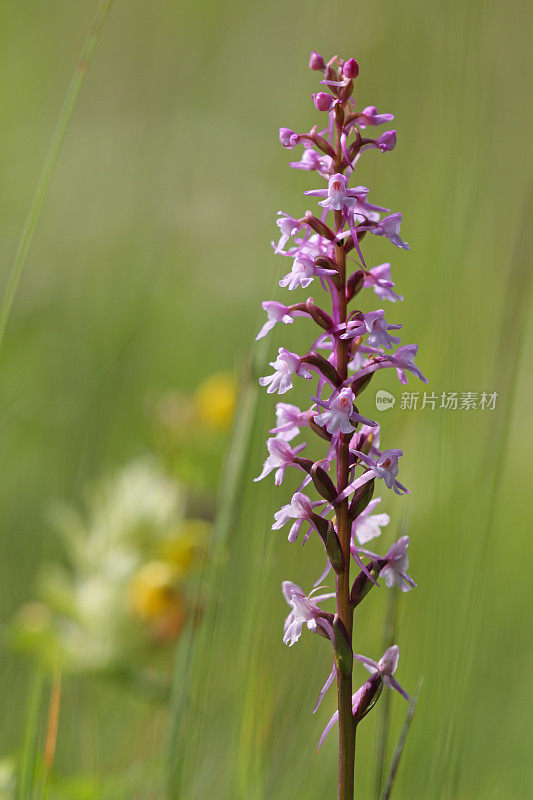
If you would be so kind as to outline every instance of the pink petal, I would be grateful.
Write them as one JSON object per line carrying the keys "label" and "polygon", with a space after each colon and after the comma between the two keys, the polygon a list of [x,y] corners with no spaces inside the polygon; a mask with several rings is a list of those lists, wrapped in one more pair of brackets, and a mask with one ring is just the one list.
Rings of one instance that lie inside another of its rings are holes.
{"label": "pink petal", "polygon": [[332,669],[325,683],[320,692],[315,706],[312,713],[314,713],[317,711],[324,696],[334,679],[336,675],[336,669],[334,664]]}
{"label": "pink petal", "polygon": [[325,739],[330,731],[338,721],[339,713],[340,712],[336,711],[331,718],[324,729],[320,738],[317,749],[317,753],[319,751]]}

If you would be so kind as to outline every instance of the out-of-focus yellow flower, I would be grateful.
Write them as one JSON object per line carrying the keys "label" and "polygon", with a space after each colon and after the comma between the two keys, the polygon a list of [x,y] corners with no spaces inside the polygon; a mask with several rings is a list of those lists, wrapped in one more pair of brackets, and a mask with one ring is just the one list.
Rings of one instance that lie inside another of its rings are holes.
{"label": "out-of-focus yellow flower", "polygon": [[144,619],[153,619],[164,615],[174,604],[176,600],[175,586],[176,576],[176,569],[170,564],[163,561],[153,561],[146,564],[134,575],[129,588],[129,597],[131,606],[135,614]]}
{"label": "out-of-focus yellow flower", "polygon": [[201,383],[195,392],[194,399],[196,410],[200,421],[218,430],[228,430],[232,422],[235,411],[237,391],[236,381],[234,375],[228,372],[219,372],[210,376]]}
{"label": "out-of-focus yellow flower", "polygon": [[173,565],[184,572],[189,572],[204,550],[211,530],[211,524],[204,520],[198,519],[190,519],[183,522],[172,535],[163,542],[159,550],[159,557],[165,562]]}

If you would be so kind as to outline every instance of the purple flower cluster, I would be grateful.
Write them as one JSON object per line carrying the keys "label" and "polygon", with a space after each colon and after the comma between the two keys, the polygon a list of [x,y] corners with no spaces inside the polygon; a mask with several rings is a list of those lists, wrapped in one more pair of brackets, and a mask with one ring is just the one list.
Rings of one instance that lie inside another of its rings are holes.
{"label": "purple flower cluster", "polygon": [[[280,485],[289,466],[301,470],[303,480],[291,500],[276,513],[272,529],[277,530],[290,523],[289,541],[294,542],[303,531],[303,542],[315,532],[323,542],[328,564],[315,586],[333,569],[335,574],[335,592],[312,597],[290,581],[283,582],[283,594],[291,610],[286,620],[283,641],[291,646],[299,639],[303,626],[331,641],[334,666],[321,692],[317,706],[331,683],[337,678],[339,706],[323,733],[320,743],[338,720],[340,731],[339,798],[353,795],[353,751],[356,728],[385,684],[409,698],[393,676],[398,662],[398,646],[390,647],[378,662],[353,653],[353,612],[379,579],[406,592],[416,585],[407,573],[409,537],[403,536],[382,556],[362,547],[379,536],[391,518],[385,513],[373,513],[382,498],[372,499],[376,479],[399,496],[410,492],[398,479],[401,449],[380,449],[380,424],[359,414],[358,399],[378,370],[393,368],[402,384],[407,382],[407,372],[427,383],[415,360],[418,345],[402,343],[397,333],[403,326],[388,322],[384,308],[368,311],[349,307],[363,289],[372,289],[379,301],[394,303],[403,299],[395,290],[389,262],[368,267],[360,247],[367,234],[384,237],[399,249],[410,250],[400,234],[401,214],[369,201],[370,189],[352,181],[352,174],[364,151],[390,152],[396,145],[396,132],[389,129],[374,139],[365,135],[366,129],[392,122],[393,114],[379,114],[373,105],[359,111],[352,95],[359,68],[354,58],[344,61],[336,56],[326,63],[320,53],[311,54],[310,68],[322,74],[322,90],[312,95],[314,107],[325,115],[324,123],[303,134],[284,127],[278,137],[286,149],[304,146],[299,159],[291,162],[293,168],[315,173],[319,187],[304,191],[305,196],[318,199],[319,211],[307,211],[301,219],[278,211],[279,240],[273,243],[274,252],[289,260],[290,268],[278,283],[290,292],[307,288],[317,281],[329,296],[331,308],[317,306],[312,298],[291,304],[268,300],[262,304],[268,318],[256,338],[265,337],[277,323],[292,324],[297,316],[311,319],[321,331],[304,356],[280,347],[270,373],[258,381],[271,393],[286,394],[300,378],[318,381],[308,410],[282,401],[276,406],[276,423],[267,442],[268,455],[258,481],[275,471],[275,485]],[[327,442],[326,455],[317,462],[301,455],[307,444],[293,444],[304,427]],[[353,660],[363,663],[372,675],[356,692],[352,691]],[[319,603],[335,598],[336,612],[323,611]],[[312,483],[320,498],[314,501],[303,490]],[[352,559],[358,571],[353,581],[349,575]]]}

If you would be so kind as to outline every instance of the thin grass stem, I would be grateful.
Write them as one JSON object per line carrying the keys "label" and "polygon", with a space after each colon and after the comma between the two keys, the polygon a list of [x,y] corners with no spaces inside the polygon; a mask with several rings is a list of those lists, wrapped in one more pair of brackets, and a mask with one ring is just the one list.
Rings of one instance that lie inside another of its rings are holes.
{"label": "thin grass stem", "polygon": [[76,66],[57,120],[24,224],[13,263],[9,274],[3,299],[0,308],[0,351],[2,347],[6,329],[22,274],[26,261],[42,206],[53,175],[78,96],[103,25],[112,4],[112,0],[101,0]]}
{"label": "thin grass stem", "polygon": [[32,800],[41,767],[39,749],[40,718],[42,709],[44,674],[41,669],[35,666],[32,676],[28,700],[23,742],[20,757],[16,781],[15,800]]}
{"label": "thin grass stem", "polygon": [[[167,751],[168,765],[167,793],[169,798],[179,797],[182,790],[184,765],[188,759],[185,746],[191,747],[190,737],[185,737],[191,720],[191,706],[194,701],[192,684],[193,674],[195,684],[199,680],[198,669],[204,675],[208,674],[211,663],[211,649],[217,615],[220,591],[225,570],[227,545],[233,529],[237,524],[241,501],[247,482],[247,470],[250,447],[257,416],[259,395],[256,380],[257,364],[265,362],[266,344],[262,343],[256,354],[255,363],[247,369],[242,381],[239,404],[220,488],[216,516],[209,553],[209,559],[205,562],[198,589],[198,601],[206,592],[209,597],[208,607],[204,611],[200,627],[199,620],[191,620],[179,643],[174,671],[169,716],[169,727]],[[202,653],[202,664],[198,664],[198,653]]]}
{"label": "thin grass stem", "polygon": [[387,783],[382,795],[381,800],[389,800],[397,773],[401,756],[404,749],[406,740],[415,710],[423,680],[422,675],[418,681],[416,690],[409,707],[392,762],[391,768]]}

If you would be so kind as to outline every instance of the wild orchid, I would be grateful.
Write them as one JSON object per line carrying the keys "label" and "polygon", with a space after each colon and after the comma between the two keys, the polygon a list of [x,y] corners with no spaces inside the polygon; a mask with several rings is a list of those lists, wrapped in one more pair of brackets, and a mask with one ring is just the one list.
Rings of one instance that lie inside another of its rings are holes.
{"label": "wild orchid", "polygon": [[[383,307],[367,312],[348,307],[363,289],[372,289],[380,302],[396,303],[404,298],[395,292],[389,262],[367,267],[361,248],[367,233],[386,238],[399,249],[410,250],[400,235],[401,214],[368,201],[370,189],[352,181],[352,174],[363,152],[389,153],[396,145],[396,132],[390,129],[375,139],[365,136],[364,129],[393,121],[393,114],[380,113],[371,105],[359,111],[352,95],[359,68],[353,57],[345,61],[335,56],[327,62],[316,51],[310,57],[310,68],[322,74],[322,90],[312,95],[315,109],[327,115],[323,124],[301,134],[283,126],[279,134],[281,144],[289,150],[303,144],[303,155],[289,166],[316,174],[316,180],[324,185],[303,192],[309,198],[319,198],[320,213],[308,211],[300,219],[278,211],[279,241],[273,244],[274,252],[291,260],[291,268],[278,283],[291,293],[319,283],[329,296],[332,310],[321,309],[312,298],[289,305],[274,300],[262,303],[268,318],[256,338],[265,337],[277,323],[292,324],[297,316],[311,319],[321,330],[309,351],[302,356],[281,346],[270,373],[258,381],[271,393],[286,394],[301,379],[317,378],[317,390],[311,394],[309,410],[281,401],[276,407],[276,424],[267,443],[268,455],[258,481],[275,471],[275,484],[280,485],[289,466],[306,474],[297,492],[275,515],[272,530],[279,530],[290,522],[289,541],[295,542],[305,525],[304,541],[316,532],[326,550],[327,566],[315,586],[334,570],[335,592],[316,595],[317,587],[309,595],[291,581],[283,581],[283,594],[291,609],[285,624],[283,641],[291,646],[297,642],[304,626],[328,640],[333,651],[333,667],[319,695],[315,712],[330,685],[336,679],[338,708],[322,734],[318,746],[338,721],[339,729],[339,799],[352,800],[354,793],[355,731],[386,685],[409,698],[394,677],[400,652],[394,644],[378,662],[354,653],[353,628],[354,612],[379,579],[406,592],[417,585],[407,573],[409,537],[403,536],[382,556],[364,548],[391,521],[387,513],[374,513],[382,498],[372,499],[375,481],[382,480],[385,488],[401,496],[410,492],[398,479],[402,449],[380,449],[380,424],[360,414],[357,400],[379,369],[394,369],[402,383],[407,382],[406,371],[428,382],[414,361],[417,345],[401,345],[400,337],[389,332],[402,330],[401,324],[388,321]],[[301,454],[307,445],[293,443],[304,427],[326,442],[326,453],[318,462]],[[355,693],[352,687],[354,661],[361,663],[373,674]],[[320,498],[314,501],[303,490],[312,483]],[[335,612],[324,611],[320,604],[335,599]],[[351,576],[352,559],[357,572]]]}

